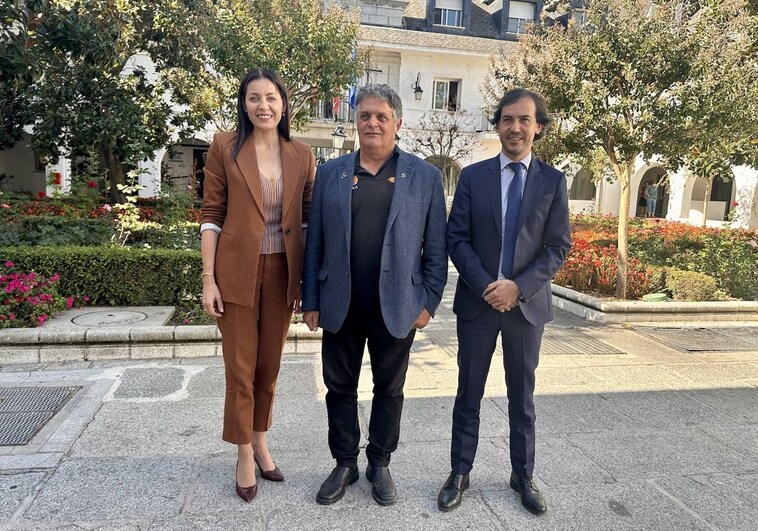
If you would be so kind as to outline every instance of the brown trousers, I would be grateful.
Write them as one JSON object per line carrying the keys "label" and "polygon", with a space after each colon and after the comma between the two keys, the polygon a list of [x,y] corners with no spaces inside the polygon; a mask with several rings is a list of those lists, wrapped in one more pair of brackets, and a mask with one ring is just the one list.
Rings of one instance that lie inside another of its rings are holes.
{"label": "brown trousers", "polygon": [[286,255],[281,253],[260,256],[253,308],[224,302],[224,315],[217,320],[222,337],[223,356],[225,368],[226,390],[224,412],[223,440],[235,444],[251,444],[253,431],[267,431],[272,424],[272,410],[276,381],[280,367],[282,353],[293,310],[288,306],[287,295],[288,274]]}

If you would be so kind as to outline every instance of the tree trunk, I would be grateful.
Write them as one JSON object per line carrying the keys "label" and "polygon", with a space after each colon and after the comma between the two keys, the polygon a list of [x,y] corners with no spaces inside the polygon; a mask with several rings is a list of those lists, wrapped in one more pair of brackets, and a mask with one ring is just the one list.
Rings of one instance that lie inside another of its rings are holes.
{"label": "tree trunk", "polygon": [[706,178],[706,187],[704,197],[703,213],[703,217],[702,226],[706,227],[708,208],[709,199],[712,187],[713,179],[714,178],[712,175]]}
{"label": "tree trunk", "polygon": [[111,147],[101,147],[100,151],[101,163],[101,168],[105,171],[110,184],[109,199],[110,204],[117,204],[125,202],[125,196],[123,192],[118,189],[118,185],[125,185],[125,177],[120,159],[113,151]]}
{"label": "tree trunk", "polygon": [[628,248],[628,233],[629,211],[630,196],[631,192],[630,185],[630,177],[632,169],[631,164],[627,164],[622,167],[616,166],[616,172],[621,188],[617,236],[618,240],[617,278],[616,287],[616,297],[624,299],[627,297]]}

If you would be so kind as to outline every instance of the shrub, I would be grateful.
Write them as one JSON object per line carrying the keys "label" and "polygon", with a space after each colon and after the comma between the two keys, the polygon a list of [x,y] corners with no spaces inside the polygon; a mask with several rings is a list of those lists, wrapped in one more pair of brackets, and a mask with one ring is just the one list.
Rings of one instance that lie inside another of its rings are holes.
{"label": "shrub", "polygon": [[57,246],[62,245],[85,246],[95,246],[110,242],[113,231],[113,222],[108,219],[94,219],[45,216],[16,216],[4,214],[0,216],[0,221],[3,225],[3,229],[0,233],[0,246]]}
{"label": "shrub", "polygon": [[0,329],[14,327],[34,327],[42,324],[48,319],[64,309],[73,307],[78,299],[72,296],[64,297],[58,292],[59,275],[54,274],[47,278],[34,272],[22,273],[11,260],[6,260],[0,267]]}
{"label": "shrub", "polygon": [[[615,295],[618,251],[614,245],[602,246],[575,239],[570,250],[565,263],[554,278],[554,283],[586,292],[596,293],[600,295],[610,296]],[[628,265],[627,278],[627,297],[631,299],[639,298],[643,295],[650,292],[655,282],[652,269],[635,258],[630,257]]]}
{"label": "shrub", "polygon": [[125,305],[175,305],[182,301],[196,300],[201,291],[201,262],[199,252],[179,250],[121,248],[117,247],[7,247],[0,249],[0,260],[4,262],[10,260],[21,270],[35,271],[40,274],[49,276],[57,272],[60,276],[60,291],[76,295],[89,295],[93,304],[118,306]]}
{"label": "shrub", "polygon": [[666,288],[671,292],[673,300],[684,301],[706,301],[717,300],[722,297],[717,297],[717,284],[716,279],[708,275],[693,271],[685,271],[673,268],[666,268]]}

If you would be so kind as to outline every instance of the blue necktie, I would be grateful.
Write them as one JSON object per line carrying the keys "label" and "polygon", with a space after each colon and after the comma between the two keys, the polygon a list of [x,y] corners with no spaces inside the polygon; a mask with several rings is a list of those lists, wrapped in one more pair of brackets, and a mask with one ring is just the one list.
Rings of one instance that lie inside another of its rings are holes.
{"label": "blue necktie", "polygon": [[514,171],[514,176],[508,189],[505,220],[503,231],[503,252],[502,273],[506,279],[512,279],[516,240],[521,201],[523,176],[523,165],[519,162],[513,162],[508,165]]}

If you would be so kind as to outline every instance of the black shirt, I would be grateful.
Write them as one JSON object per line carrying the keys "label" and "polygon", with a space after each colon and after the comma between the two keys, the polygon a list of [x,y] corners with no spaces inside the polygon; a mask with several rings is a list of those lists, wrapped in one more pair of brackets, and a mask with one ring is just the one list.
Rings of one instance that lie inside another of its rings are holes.
{"label": "black shirt", "polygon": [[396,146],[391,155],[383,164],[375,175],[360,166],[360,151],[356,159],[353,179],[352,200],[351,258],[352,295],[351,304],[364,308],[376,308],[380,307],[379,292],[379,282],[384,236],[392,200],[399,152]]}

